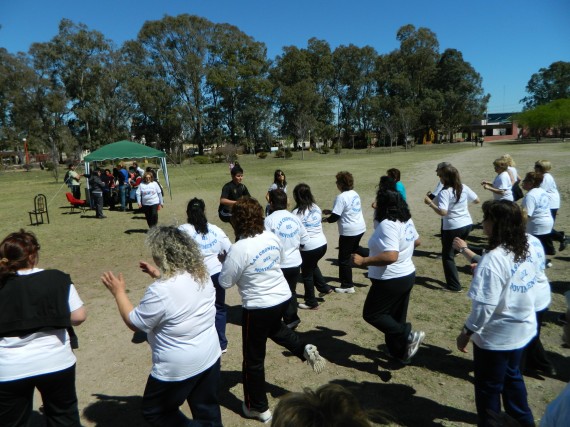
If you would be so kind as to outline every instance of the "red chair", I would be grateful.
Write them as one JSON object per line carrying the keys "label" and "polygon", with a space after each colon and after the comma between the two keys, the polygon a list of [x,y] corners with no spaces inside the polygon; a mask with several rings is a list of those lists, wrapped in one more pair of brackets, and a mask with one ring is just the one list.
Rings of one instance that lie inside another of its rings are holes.
{"label": "red chair", "polygon": [[82,211],[80,212],[85,212],[86,207],[87,209],[87,204],[86,200],[84,200],[76,199],[71,192],[67,192],[66,195],[67,200],[68,200],[71,205],[71,213],[73,213],[75,209],[79,209]]}

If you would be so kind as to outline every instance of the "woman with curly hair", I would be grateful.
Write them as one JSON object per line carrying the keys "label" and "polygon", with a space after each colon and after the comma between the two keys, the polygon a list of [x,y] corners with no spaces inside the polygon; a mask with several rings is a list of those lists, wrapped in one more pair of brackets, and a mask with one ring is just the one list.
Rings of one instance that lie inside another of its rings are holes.
{"label": "woman with curly hair", "polygon": [[225,253],[229,250],[231,243],[224,231],[215,225],[208,222],[205,213],[205,204],[202,199],[194,198],[188,202],[186,213],[187,213],[187,223],[179,226],[179,229],[188,234],[198,246],[204,257],[204,261],[216,291],[216,298],[215,302],[216,312],[216,326],[221,348],[224,354],[227,350],[228,342],[225,331],[226,327],[227,309],[225,303],[225,289],[219,285],[219,275],[222,266],[217,255]]}
{"label": "woman with curly hair", "polygon": [[535,245],[530,245],[525,230],[525,223],[522,211],[518,205],[510,200],[486,201],[483,205],[483,231],[489,237],[487,250],[476,267],[468,295],[472,302],[472,309],[457,340],[457,348],[466,354],[469,341],[473,341],[475,399],[480,426],[492,426],[489,411],[500,413],[502,399],[505,412],[512,417],[522,426],[534,426],[534,419],[528,404],[526,387],[520,371],[520,364],[525,347],[537,333],[536,310],[536,287],[544,260],[537,251]]}
{"label": "woman with curly hair", "polygon": [[146,291],[139,305],[135,308],[130,302],[122,272],[117,277],[110,271],[103,274],[102,281],[115,298],[121,316],[126,325],[133,331],[141,330],[147,333],[152,353],[153,366],[147,381],[142,403],[142,415],[151,426],[185,426],[194,424],[179,409],[184,402],[188,402],[194,421],[203,425],[222,426],[221,415],[218,398],[221,350],[215,326],[215,291],[199,248],[187,234],[173,226],[157,226],[150,229],[147,235],[146,243],[158,268],[144,261],[140,261],[140,269],[155,280]]}
{"label": "woman with curly hair", "polygon": [[8,235],[0,244],[0,423],[4,426],[26,426],[32,414],[34,389],[38,389],[42,397],[44,412],[48,425],[79,427],[80,422],[75,384],[76,358],[72,350],[69,331],[72,325],[80,325],[86,318],[86,310],[69,275],[58,270],[38,268],[40,246],[35,234],[21,230]]}
{"label": "woman with curly hair", "polygon": [[339,274],[340,287],[335,288],[335,292],[340,293],[348,293],[350,294],[355,292],[352,273],[351,258],[351,253],[361,253],[361,249],[359,245],[360,241],[366,230],[366,225],[363,216],[360,196],[353,190],[354,186],[354,179],[352,174],[346,171],[342,171],[336,174],[336,184],[337,188],[341,193],[335,199],[332,210],[325,209],[322,214],[329,215],[323,222],[333,223],[338,222],[339,240],[339,250],[338,254]]}
{"label": "woman with curly hair", "polygon": [[399,193],[395,191],[379,188],[376,199],[375,220],[379,223],[368,243],[370,254],[365,257],[352,253],[352,264],[361,267],[368,267],[368,276],[372,283],[363,308],[363,316],[364,320],[385,334],[385,339],[389,355],[405,364],[409,364],[426,335],[423,331],[413,331],[411,323],[407,322],[407,314],[410,295],[415,281],[415,267],[412,260],[413,251],[420,243],[419,237],[407,205]]}
{"label": "woman with curly hair", "polygon": [[310,344],[304,345],[298,335],[281,321],[289,305],[289,301],[292,297],[291,291],[280,267],[284,256],[284,251],[278,237],[273,232],[265,230],[263,208],[256,199],[246,197],[240,199],[233,205],[231,223],[235,232],[236,242],[230,249],[224,261],[219,279],[220,285],[227,289],[236,284],[242,300],[243,379],[244,397],[242,408],[245,417],[258,419],[263,422],[268,422],[272,416],[268,403],[265,387],[265,359],[267,339],[269,338],[289,351],[303,361],[307,361],[317,374],[323,370],[326,362],[319,354],[316,347]]}
{"label": "woman with curly hair", "polygon": [[470,232],[473,224],[468,208],[468,203],[479,203],[479,197],[467,185],[462,184],[458,170],[454,166],[450,166],[441,170],[440,177],[443,187],[436,198],[433,200],[428,196],[424,197],[424,202],[438,215],[442,218],[442,234],[441,232],[442,250],[441,255],[446,284],[445,289],[452,292],[461,292],[462,289],[455,262],[455,251],[452,245],[454,238],[458,237],[463,240],[466,239]]}

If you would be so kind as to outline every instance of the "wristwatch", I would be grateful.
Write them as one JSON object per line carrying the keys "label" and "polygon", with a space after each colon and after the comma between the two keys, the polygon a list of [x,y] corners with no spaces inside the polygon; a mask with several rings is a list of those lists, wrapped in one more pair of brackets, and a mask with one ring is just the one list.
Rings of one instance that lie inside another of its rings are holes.
{"label": "wristwatch", "polygon": [[461,253],[463,253],[467,248],[467,246],[463,247],[461,247],[458,252]]}

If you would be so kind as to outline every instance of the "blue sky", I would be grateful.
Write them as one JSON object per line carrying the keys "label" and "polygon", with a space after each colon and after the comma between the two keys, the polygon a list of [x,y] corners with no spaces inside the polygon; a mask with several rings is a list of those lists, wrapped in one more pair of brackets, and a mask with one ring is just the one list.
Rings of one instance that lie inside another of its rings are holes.
{"label": "blue sky", "polygon": [[11,52],[27,51],[31,43],[48,41],[57,34],[58,24],[62,18],[85,24],[91,29],[100,31],[119,46],[126,40],[135,39],[144,21],[161,19],[165,15],[196,14],[216,23],[230,23],[255,39],[267,45],[269,59],[279,55],[283,46],[293,45],[305,48],[308,39],[315,37],[328,41],[333,49],[340,45],[373,46],[381,55],[397,48],[396,32],[402,25],[411,24],[417,27],[426,27],[437,34],[441,51],[447,48],[457,48],[482,76],[484,90],[492,95],[488,112],[520,111],[521,107],[519,100],[525,96],[525,87],[532,74],[556,61],[570,61],[570,0],[484,0],[478,1],[456,0],[354,0],[350,1],[292,0],[285,1],[257,0],[0,0],[0,46]]}

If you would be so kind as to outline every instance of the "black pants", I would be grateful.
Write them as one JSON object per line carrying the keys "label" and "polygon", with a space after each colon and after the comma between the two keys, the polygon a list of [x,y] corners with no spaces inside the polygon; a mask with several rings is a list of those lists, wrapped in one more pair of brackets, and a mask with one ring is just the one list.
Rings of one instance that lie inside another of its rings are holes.
{"label": "black pants", "polygon": [[459,280],[457,268],[455,262],[455,251],[452,246],[453,241],[456,236],[463,240],[465,240],[470,233],[472,225],[467,226],[451,230],[442,230],[442,253],[441,251],[443,268],[447,287],[452,290],[461,290],[461,285]]}
{"label": "black pants", "polygon": [[304,285],[305,294],[304,297],[305,304],[314,307],[318,305],[315,295],[315,286],[319,292],[327,293],[331,288],[326,282],[318,266],[318,261],[326,254],[327,248],[327,244],[315,249],[307,251],[301,251],[302,262],[301,269],[301,274]]}
{"label": "black pants", "polygon": [[[158,380],[149,375],[144,393],[142,405],[143,416],[150,425],[158,427],[188,427],[192,426],[201,427],[222,427],[221,414],[218,397],[218,391],[220,383],[220,360],[218,359],[215,364],[206,370],[194,376],[184,380],[170,382]],[[179,410],[186,400],[189,406],[194,419],[189,419]]]}
{"label": "black pants", "polygon": [[158,209],[159,205],[157,204],[155,205],[143,205],[142,208],[143,212],[145,215],[146,220],[149,227],[150,228],[154,226],[158,223]]}
{"label": "black pants", "polygon": [[103,193],[101,192],[97,192],[93,191],[95,192],[91,192],[91,200],[94,207],[96,211],[96,217],[99,218],[103,217]]}
{"label": "black pants", "polygon": [[48,427],[80,427],[80,423],[75,384],[75,364],[73,366],[64,370],[42,375],[6,382],[0,382],[0,424],[4,427],[27,426],[32,413],[34,389],[37,388],[41,394],[44,407],[44,412]]}
{"label": "black pants", "polygon": [[71,191],[75,199],[81,199],[81,192],[80,185],[72,185],[71,187]]}
{"label": "black pants", "polygon": [[553,243],[553,233],[551,232],[552,233],[541,235],[534,235],[541,243],[543,247],[544,251],[546,255],[555,255],[556,253]]}
{"label": "black pants", "polygon": [[537,334],[527,345],[523,354],[521,364],[521,368],[523,371],[528,370],[538,370],[544,372],[550,371],[553,367],[551,362],[548,358],[540,339],[541,325],[544,315],[548,311],[548,307],[542,311],[536,312],[537,328]]}
{"label": "black pants", "polygon": [[[552,240],[562,243],[565,237],[563,233],[558,231],[554,229],[554,224],[550,235]],[[558,209],[550,209],[552,218],[553,218],[554,222],[555,222],[557,214]],[[555,254],[551,254],[549,255],[553,255]]]}
{"label": "black pants", "polygon": [[297,282],[299,275],[300,268],[298,265],[297,267],[281,268],[282,271],[289,286],[292,295],[287,308],[283,316],[283,321],[287,324],[301,320],[298,316],[298,305],[296,295],[296,288]]}
{"label": "black pants", "polygon": [[350,288],[354,286],[353,282],[351,262],[351,254],[356,253],[360,254],[361,249],[359,245],[361,239],[364,233],[354,236],[347,236],[339,235],[339,251],[338,255],[339,271],[339,280],[342,288]]}
{"label": "black pants", "polygon": [[369,291],[363,307],[363,318],[368,323],[385,334],[385,341],[391,356],[402,359],[406,350],[409,335],[411,331],[411,324],[406,321],[410,294],[415,280],[415,272],[407,276],[385,280],[381,280],[371,279],[372,285]]}
{"label": "black pants", "polygon": [[263,412],[269,408],[265,388],[265,377],[264,364],[267,340],[269,338],[279,345],[286,348],[297,357],[304,361],[304,345],[297,334],[286,326],[281,320],[288,306],[289,301],[285,301],[277,306],[259,309],[243,309],[242,326],[243,368],[242,368],[244,395],[244,403],[248,409]]}

